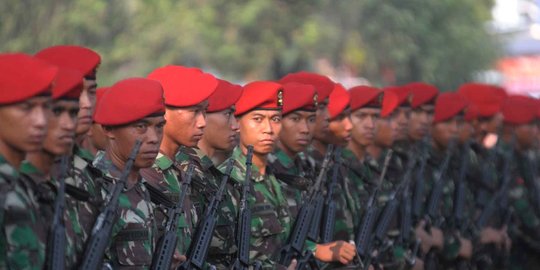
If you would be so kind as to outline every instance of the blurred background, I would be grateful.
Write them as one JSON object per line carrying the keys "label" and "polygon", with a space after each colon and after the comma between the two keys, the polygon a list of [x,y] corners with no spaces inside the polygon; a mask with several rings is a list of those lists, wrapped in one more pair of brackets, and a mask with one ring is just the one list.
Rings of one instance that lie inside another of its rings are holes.
{"label": "blurred background", "polygon": [[80,44],[91,48],[102,54],[102,62],[98,75],[100,85],[109,85],[122,78],[130,76],[145,76],[156,67],[168,64],[176,64],[200,67],[220,77],[239,83],[252,80],[277,79],[290,72],[308,70],[322,73],[346,85],[371,84],[379,87],[413,81],[423,81],[437,85],[442,90],[452,90],[464,82],[473,80],[504,85],[510,92],[540,95],[540,0],[200,0],[2,0],[0,4],[0,52],[19,51],[34,53],[45,47],[58,44]]}

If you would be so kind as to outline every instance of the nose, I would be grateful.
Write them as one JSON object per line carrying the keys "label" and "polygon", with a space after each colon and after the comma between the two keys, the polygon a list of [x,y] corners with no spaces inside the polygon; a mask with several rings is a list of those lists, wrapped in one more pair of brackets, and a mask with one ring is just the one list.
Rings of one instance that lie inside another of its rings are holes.
{"label": "nose", "polygon": [[204,113],[198,113],[196,117],[196,124],[197,128],[202,129],[204,129],[206,125],[206,117]]}

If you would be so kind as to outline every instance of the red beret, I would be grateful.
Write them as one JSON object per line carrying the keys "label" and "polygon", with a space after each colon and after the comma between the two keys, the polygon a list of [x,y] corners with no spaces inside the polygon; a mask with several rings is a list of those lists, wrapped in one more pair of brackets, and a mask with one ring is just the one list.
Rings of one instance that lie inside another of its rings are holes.
{"label": "red beret", "polygon": [[502,104],[506,97],[506,93],[502,88],[491,85],[486,84],[474,83],[468,83],[461,85],[458,91],[466,99],[477,107],[479,116],[490,117],[496,114],[501,111]]}
{"label": "red beret", "polygon": [[255,109],[272,109],[279,110],[283,105],[283,92],[281,84],[275,82],[267,81],[256,81],[247,84],[243,87],[243,91],[241,97],[236,103],[236,108],[235,115],[239,116],[248,112]]}
{"label": "red beret", "polygon": [[302,71],[295,73],[291,73],[282,78],[278,83],[284,84],[290,82],[294,82],[312,85],[317,92],[318,98],[318,103],[322,103],[327,99],[334,88],[334,82],[327,77],[319,74]]}
{"label": "red beret", "polygon": [[237,102],[240,97],[242,93],[242,87],[239,85],[233,84],[229,82],[224,80],[218,79],[218,85],[213,94],[208,98],[209,104],[207,110],[208,113],[221,111],[229,108],[233,106]]}
{"label": "red beret", "polygon": [[285,115],[291,112],[302,109],[304,110],[315,111],[317,108],[317,94],[314,87],[312,85],[290,82],[292,83],[285,83],[283,86],[283,96],[284,102],[282,110],[282,114]]}
{"label": "red beret", "polygon": [[370,106],[380,108],[382,101],[382,91],[374,87],[366,86],[357,86],[349,89],[350,99],[350,106],[352,111],[359,109],[366,106]]}
{"label": "red beret", "polygon": [[403,87],[409,89],[409,93],[412,95],[411,106],[413,109],[425,104],[434,103],[436,97],[439,91],[435,86],[421,82],[415,82],[407,84]]}
{"label": "red beret", "polygon": [[399,107],[400,101],[400,96],[396,93],[393,91],[382,91],[383,95],[383,98],[381,112],[381,117],[385,118],[389,116]]}
{"label": "red beret", "polygon": [[97,109],[97,108],[100,103],[101,99],[106,92],[111,88],[109,87],[99,87],[101,88],[97,88],[96,93],[96,103],[93,115],[94,117],[94,122],[95,120],[95,116]]}
{"label": "red beret", "polygon": [[209,97],[215,90],[218,85],[218,81],[212,74],[204,73],[200,69],[171,65],[170,65],[156,69],[147,76],[147,78],[159,81],[163,87],[165,94],[165,104],[174,107],[185,107],[194,106],[208,99]]}
{"label": "red beret", "polygon": [[398,103],[397,106],[410,106],[410,104],[412,100],[412,96],[408,88],[401,86],[389,86],[391,87],[387,87],[383,88],[383,91],[387,91],[395,93],[398,99]]}
{"label": "red beret", "polygon": [[350,100],[350,96],[346,89],[341,84],[337,83],[336,83],[332,92],[329,97],[328,109],[329,115],[331,120],[338,116],[346,109],[349,104]]}
{"label": "red beret", "polygon": [[74,99],[78,100],[81,94],[83,87],[83,75],[80,71],[73,69],[63,67],[59,67],[56,82],[52,90],[52,98],[55,99],[63,98]]}
{"label": "red beret", "polygon": [[156,113],[160,113],[164,111],[163,92],[161,85],[157,81],[141,78],[130,78],[118,82],[109,88],[102,97],[97,108],[94,118],[97,123],[108,126],[113,126],[127,124]]}
{"label": "red beret", "polygon": [[100,63],[101,59],[100,55],[91,49],[85,47],[72,45],[60,45],[58,46],[53,46],[42,50],[36,54],[36,57],[40,58],[60,67],[66,67],[78,70],[86,77],[95,78],[95,73],[97,68]]}
{"label": "red beret", "polygon": [[19,102],[34,96],[50,91],[51,85],[54,81],[57,75],[58,68],[48,63],[25,54],[19,53],[12,53],[8,54],[0,54],[0,104],[6,104]]}
{"label": "red beret", "polygon": [[436,101],[434,114],[433,123],[436,123],[448,120],[457,115],[461,112],[466,108],[468,104],[467,100],[457,93],[451,92],[447,92],[439,95]]}
{"label": "red beret", "polygon": [[524,96],[509,96],[503,103],[502,107],[502,111],[504,118],[505,123],[520,125],[529,123],[536,119],[538,111],[537,102],[532,98]]}

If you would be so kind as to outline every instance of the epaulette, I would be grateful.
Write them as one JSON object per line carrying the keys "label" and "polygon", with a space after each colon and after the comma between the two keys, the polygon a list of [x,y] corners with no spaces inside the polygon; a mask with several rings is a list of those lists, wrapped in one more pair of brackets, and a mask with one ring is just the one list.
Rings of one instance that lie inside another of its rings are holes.
{"label": "epaulette", "polygon": [[169,197],[158,189],[154,187],[149,183],[148,182],[144,182],[144,184],[150,195],[151,202],[157,205],[162,205],[168,208],[172,208],[175,204],[169,198]]}
{"label": "epaulette", "polygon": [[301,190],[308,190],[309,186],[310,186],[311,182],[310,180],[306,178],[288,174],[274,173],[275,177],[279,180],[284,182],[289,185]]}

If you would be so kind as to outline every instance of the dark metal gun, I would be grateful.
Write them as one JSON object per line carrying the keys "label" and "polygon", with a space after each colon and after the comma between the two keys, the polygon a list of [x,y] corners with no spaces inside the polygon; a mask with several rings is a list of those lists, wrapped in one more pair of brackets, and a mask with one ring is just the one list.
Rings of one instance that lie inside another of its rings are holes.
{"label": "dark metal gun", "polygon": [[65,180],[68,170],[68,155],[61,156],[60,172],[58,180],[58,185],[56,197],[54,205],[54,214],[48,237],[47,238],[47,258],[46,269],[62,270],[65,269],[65,260],[66,238],[66,230],[64,222],[65,200]]}
{"label": "dark metal gun", "polygon": [[308,233],[308,239],[315,242],[319,241],[320,230],[320,226],[323,213],[324,205],[324,196],[321,186],[326,175],[333,150],[333,145],[329,145],[324,159],[317,179],[315,183],[312,188],[314,197],[313,201],[314,211],[310,226]]}
{"label": "dark metal gun", "polygon": [[297,258],[297,269],[303,269],[312,259],[313,254],[309,251],[304,252],[305,243],[308,236],[308,232],[313,226],[313,219],[317,197],[321,196],[320,189],[322,180],[326,173],[332,152],[332,147],[330,145],[323,161],[322,167],[316,182],[312,185],[304,202],[300,208],[287,243],[281,250],[278,262],[282,265],[289,266],[293,258]]}
{"label": "dark metal gun", "polygon": [[[250,266],[249,258],[251,227],[251,211],[248,198],[250,191],[251,183],[253,148],[251,145],[247,147],[246,164],[246,173],[243,185],[242,186],[242,193],[239,205],[238,220],[236,231],[236,243],[238,248],[235,260],[231,268],[234,270],[248,270]],[[255,270],[261,268],[260,262],[255,262],[253,269]]]}
{"label": "dark metal gun", "polygon": [[324,206],[323,215],[321,237],[321,242],[326,243],[331,242],[333,239],[335,223],[336,211],[336,207],[335,202],[333,196],[335,187],[337,184],[337,180],[342,163],[343,160],[341,156],[342,150],[341,148],[337,148],[334,152],[334,162],[332,176],[330,183],[328,184],[326,197]]}
{"label": "dark metal gun", "polygon": [[198,269],[203,269],[204,263],[207,257],[208,251],[218,218],[217,215],[219,206],[223,200],[225,189],[232,170],[234,161],[233,159],[229,159],[226,169],[225,175],[223,175],[219,188],[217,192],[210,201],[210,202],[207,206],[204,216],[199,222],[196,228],[194,236],[187,253],[187,260],[180,265],[179,270]]}
{"label": "dark metal gun", "polygon": [[82,264],[80,269],[87,270],[94,270],[101,269],[105,252],[111,237],[113,226],[118,216],[119,197],[126,185],[127,179],[137,155],[141,146],[141,141],[137,140],[134,145],[119,179],[114,186],[107,204],[97,218],[92,230],[92,234],[86,246]]}
{"label": "dark metal gun", "polygon": [[176,249],[178,238],[177,236],[178,220],[183,212],[183,208],[186,196],[188,192],[192,177],[195,165],[193,164],[189,164],[186,175],[186,179],[182,182],[182,186],[177,204],[168,211],[169,218],[165,227],[165,232],[158,241],[153,257],[152,265],[151,269],[156,270],[169,270],[171,266],[174,253]]}

